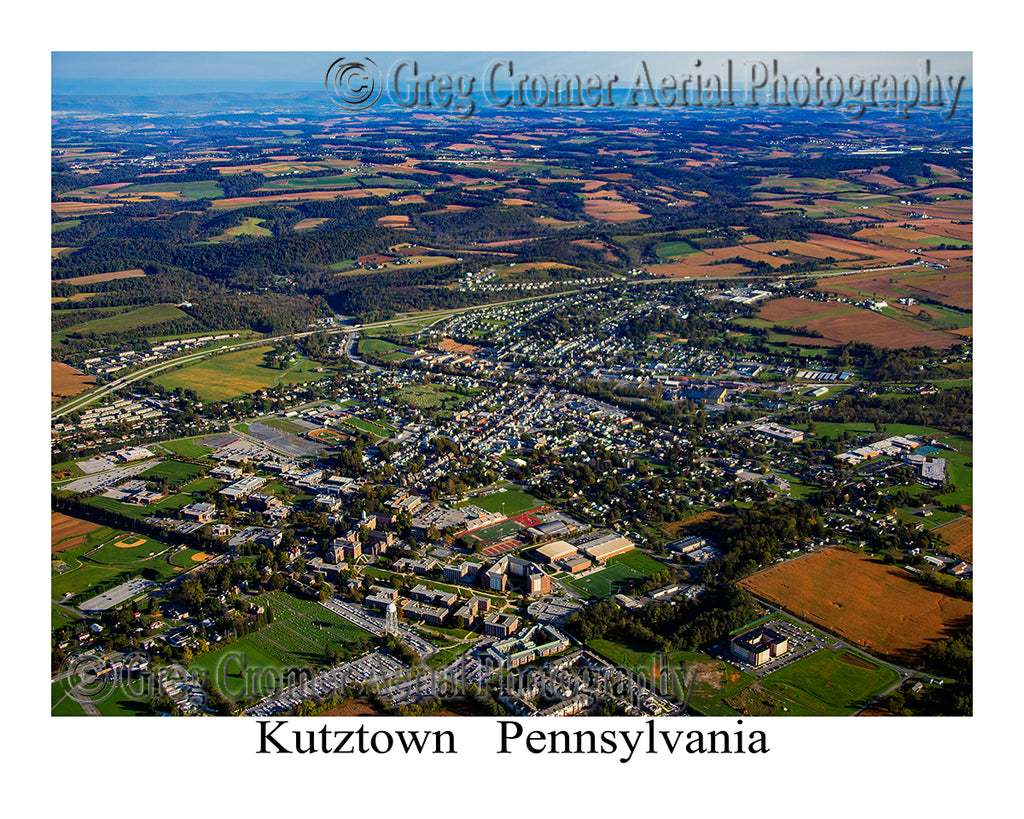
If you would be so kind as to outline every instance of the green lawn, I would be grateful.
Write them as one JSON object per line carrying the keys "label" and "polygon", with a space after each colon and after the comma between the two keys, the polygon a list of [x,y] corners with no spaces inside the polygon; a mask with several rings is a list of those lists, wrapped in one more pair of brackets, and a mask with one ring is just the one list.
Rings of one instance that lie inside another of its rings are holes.
{"label": "green lawn", "polygon": [[282,591],[261,595],[252,602],[270,607],[275,622],[258,632],[248,635],[226,647],[204,655],[197,659],[191,668],[205,670],[230,699],[243,699],[248,686],[249,695],[263,696],[272,690],[282,670],[294,667],[316,669],[329,663],[328,650],[335,649],[343,659],[355,657],[372,647],[373,637],[316,602],[301,599]]}
{"label": "green lawn", "polygon": [[500,540],[521,531],[523,527],[514,521],[507,520],[473,531],[472,536],[485,544]]}
{"label": "green lawn", "polygon": [[205,471],[205,467],[181,461],[166,460],[140,473],[139,478],[164,478],[172,485],[180,485],[199,475]]}
{"label": "green lawn", "polygon": [[214,199],[223,197],[223,191],[214,180],[194,182],[168,182],[130,185],[116,190],[117,195],[140,195],[166,193],[174,193],[185,199],[201,199],[205,198]]}
{"label": "green lawn", "polygon": [[201,436],[194,438],[162,442],[158,445],[171,453],[191,458],[203,458],[212,452],[213,448],[196,443],[197,441],[210,436]]}
{"label": "green lawn", "polygon": [[326,378],[334,371],[314,372],[321,365],[304,359],[283,370],[264,366],[264,356],[273,348],[267,347],[257,347],[214,356],[162,374],[153,379],[155,383],[170,390],[180,387],[194,390],[203,400],[225,400],[281,385],[299,383]]}
{"label": "green lawn", "polygon": [[52,337],[54,341],[63,341],[69,334],[78,332],[100,334],[124,331],[174,320],[188,318],[187,314],[171,304],[158,304],[79,323],[54,333]]}
{"label": "green lawn", "polygon": [[610,558],[607,562],[609,566],[614,565],[621,565],[634,570],[648,577],[667,570],[666,566],[638,549],[635,549],[624,554]]}
{"label": "green lawn", "polygon": [[671,241],[661,243],[657,248],[656,253],[661,258],[670,258],[687,255],[694,253],[699,252],[699,249],[684,241]]}
{"label": "green lawn", "polygon": [[99,563],[118,566],[125,564],[134,564],[144,561],[157,554],[166,551],[168,547],[156,541],[146,538],[142,538],[143,542],[139,546],[120,547],[116,543],[133,543],[141,538],[133,535],[126,535],[100,546],[98,550],[88,555],[88,559]]}
{"label": "green lawn", "polygon": [[820,650],[762,679],[759,686],[776,697],[796,704],[797,708],[790,711],[805,710],[811,714],[827,716],[847,715],[868,704],[874,697],[899,680],[899,674],[890,668],[870,662],[848,651],[837,652]]}
{"label": "green lawn", "polygon": [[472,504],[487,511],[496,512],[503,512],[507,516],[513,516],[544,505],[541,501],[526,493],[514,488],[509,488],[482,495],[478,495],[455,506],[460,507]]}
{"label": "green lawn", "polygon": [[626,565],[620,564],[612,564],[599,571],[584,578],[577,578],[565,581],[567,585],[579,592],[593,598],[605,598],[617,593],[624,584],[623,582],[645,577],[645,574]]}

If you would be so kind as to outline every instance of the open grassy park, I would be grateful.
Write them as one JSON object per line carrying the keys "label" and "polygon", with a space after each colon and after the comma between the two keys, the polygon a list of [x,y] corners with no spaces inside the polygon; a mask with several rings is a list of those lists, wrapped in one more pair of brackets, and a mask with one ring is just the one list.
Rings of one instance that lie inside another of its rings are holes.
{"label": "open grassy park", "polygon": [[180,387],[193,390],[204,400],[227,400],[251,393],[261,389],[269,389],[279,385],[300,383],[325,378],[329,373],[315,371],[321,367],[318,363],[303,359],[284,370],[264,366],[264,356],[273,349],[269,347],[257,347],[207,358],[190,365],[164,373],[154,378],[154,382],[170,390]]}
{"label": "open grassy park", "polygon": [[353,659],[372,647],[373,639],[370,635],[319,604],[280,591],[258,596],[253,602],[270,608],[273,614],[273,623],[257,632],[248,635],[223,648],[200,656],[190,668],[205,671],[227,696],[237,700],[269,694],[285,668],[316,668],[330,663],[330,651],[336,651],[341,659]]}

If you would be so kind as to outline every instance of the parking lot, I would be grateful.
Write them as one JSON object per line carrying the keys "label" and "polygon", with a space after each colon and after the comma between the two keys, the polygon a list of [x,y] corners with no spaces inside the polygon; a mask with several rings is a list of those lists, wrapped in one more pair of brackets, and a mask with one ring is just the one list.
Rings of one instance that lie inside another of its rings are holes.
{"label": "parking lot", "polygon": [[729,641],[722,643],[714,647],[710,653],[718,658],[730,663],[746,673],[759,678],[764,677],[799,660],[822,648],[832,648],[828,639],[818,633],[781,619],[774,619],[761,624],[788,638],[789,650],[783,655],[759,666],[755,667],[737,657],[731,653]]}
{"label": "parking lot", "polygon": [[309,699],[323,699],[334,694],[349,693],[365,693],[379,688],[388,681],[407,673],[407,667],[392,657],[378,651],[374,651],[358,659],[331,669],[310,680],[287,688],[265,699],[252,708],[246,711],[247,715],[264,717],[293,710],[303,701]]}

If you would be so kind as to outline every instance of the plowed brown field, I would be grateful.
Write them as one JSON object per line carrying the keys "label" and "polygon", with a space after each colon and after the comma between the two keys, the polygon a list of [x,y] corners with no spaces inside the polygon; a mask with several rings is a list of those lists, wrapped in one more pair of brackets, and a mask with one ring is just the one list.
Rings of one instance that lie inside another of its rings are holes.
{"label": "plowed brown field", "polygon": [[867,650],[908,662],[916,660],[929,644],[970,623],[973,611],[972,602],[944,594],[918,583],[903,569],[843,548],[833,548],[778,565],[740,581],[741,586],[802,618],[809,620]]}

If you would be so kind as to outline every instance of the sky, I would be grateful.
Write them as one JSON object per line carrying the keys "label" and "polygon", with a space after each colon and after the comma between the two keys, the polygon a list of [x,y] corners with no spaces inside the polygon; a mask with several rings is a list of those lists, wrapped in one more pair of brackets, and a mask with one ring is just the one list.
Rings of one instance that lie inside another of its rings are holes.
{"label": "sky", "polygon": [[816,67],[824,74],[855,75],[921,73],[924,60],[930,59],[932,73],[965,77],[964,87],[973,88],[971,52],[746,52],[684,51],[524,52],[506,51],[482,52],[65,52],[52,52],[52,90],[56,93],[183,93],[205,91],[275,91],[322,88],[327,68],[340,57],[359,59],[370,57],[385,71],[404,57],[418,60],[421,71],[450,74],[467,73],[480,78],[494,60],[511,59],[516,73],[613,73],[632,78],[643,59],[651,71],[661,74],[697,73],[697,59],[704,71],[722,72],[727,59],[732,58],[736,84],[742,85],[754,60],[770,66],[773,59],[778,61],[779,73],[813,75]]}

